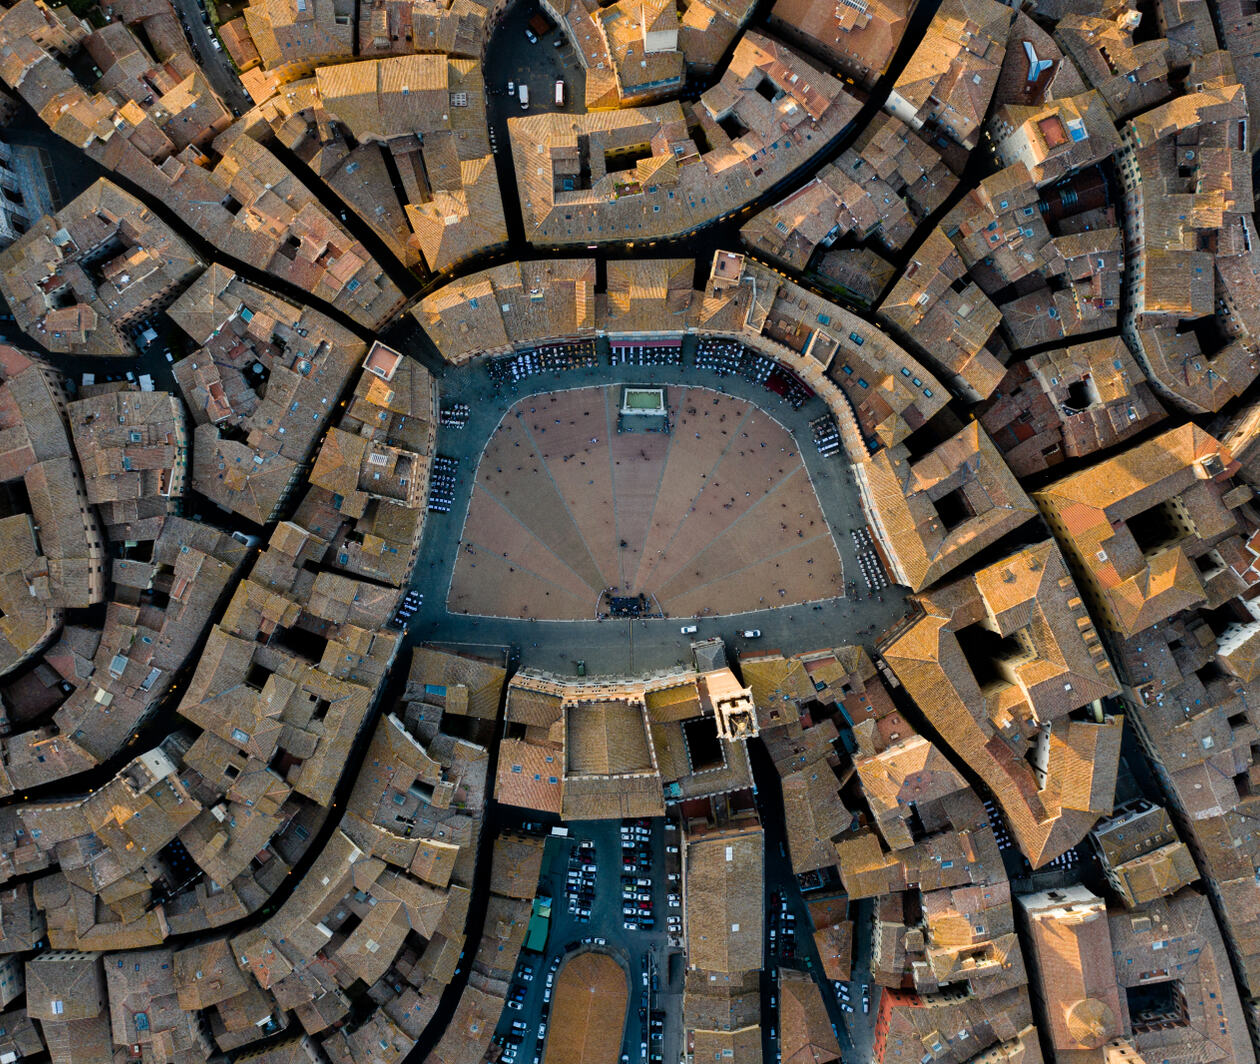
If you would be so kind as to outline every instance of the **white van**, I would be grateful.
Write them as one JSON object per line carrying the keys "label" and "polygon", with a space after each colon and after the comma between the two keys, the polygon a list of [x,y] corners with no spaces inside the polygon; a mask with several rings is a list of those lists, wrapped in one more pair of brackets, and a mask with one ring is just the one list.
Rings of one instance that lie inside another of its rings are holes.
{"label": "white van", "polygon": [[529,105],[529,91],[528,86],[522,83],[518,87],[519,100],[522,110],[527,110]]}
{"label": "white van", "polygon": [[682,634],[692,634],[696,633],[698,629],[696,625],[685,625],[687,626],[682,626],[680,630]]}

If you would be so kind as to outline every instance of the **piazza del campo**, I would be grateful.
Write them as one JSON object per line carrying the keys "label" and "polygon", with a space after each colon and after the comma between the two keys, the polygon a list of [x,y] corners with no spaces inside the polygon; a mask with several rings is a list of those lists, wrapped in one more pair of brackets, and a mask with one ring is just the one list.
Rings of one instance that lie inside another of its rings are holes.
{"label": "piazza del campo", "polygon": [[1260,113],[1260,3],[1247,0],[0,0],[0,1064],[1248,1064],[1260,1053],[1260,244],[1254,217]]}

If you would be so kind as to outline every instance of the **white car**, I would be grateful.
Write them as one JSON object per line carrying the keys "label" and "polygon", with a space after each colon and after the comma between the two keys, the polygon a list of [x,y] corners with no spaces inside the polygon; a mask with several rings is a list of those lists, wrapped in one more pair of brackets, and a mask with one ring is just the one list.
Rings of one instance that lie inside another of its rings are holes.
{"label": "white car", "polygon": [[742,636],[747,639],[754,639],[762,637],[760,629],[747,629],[742,631]]}

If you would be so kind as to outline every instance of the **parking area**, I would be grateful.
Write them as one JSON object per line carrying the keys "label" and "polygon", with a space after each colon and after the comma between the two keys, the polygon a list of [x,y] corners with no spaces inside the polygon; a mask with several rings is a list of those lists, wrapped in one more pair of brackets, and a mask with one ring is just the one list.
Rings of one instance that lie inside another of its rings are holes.
{"label": "parking area", "polygon": [[855,1018],[858,1013],[867,1018],[871,1015],[872,988],[869,982],[859,983],[855,981],[833,981],[832,986],[836,1000],[842,1011],[848,1014],[850,1027],[867,1021],[859,1021]]}
{"label": "parking area", "polygon": [[[498,150],[507,150],[507,143],[497,143],[504,119],[524,114],[562,110],[573,113],[585,113],[585,73],[565,35],[535,5],[519,4],[506,13],[489,44],[484,66],[490,126]],[[564,103],[556,103],[556,81],[563,82]],[[521,106],[520,88],[523,84],[528,90],[528,107]],[[541,15],[550,28],[539,34],[540,24],[530,22]]]}
{"label": "parking area", "polygon": [[600,951],[613,957],[627,973],[629,991],[619,1059],[622,1064],[674,1064],[681,1046],[682,964],[669,964],[670,955],[681,954],[681,892],[677,825],[660,818],[651,820],[572,822],[569,836],[547,838],[538,895],[551,899],[551,920],[545,944],[540,950],[523,949],[494,1038],[504,1047],[504,1064],[529,1064],[546,1062],[546,1032],[553,1004],[556,976],[566,956],[585,951]]}
{"label": "parking area", "polygon": [[[620,831],[622,873],[621,880],[623,927],[627,930],[652,930],[657,924],[656,900],[654,890],[653,857],[651,843],[651,820],[641,819],[622,823]],[[680,873],[675,870],[666,874],[665,924],[669,944],[682,946],[681,894]],[[666,866],[672,863],[667,859],[677,853],[678,848],[666,843]]]}
{"label": "parking area", "polygon": [[790,962],[796,960],[796,913],[789,911],[788,902],[779,893],[775,892],[770,895],[770,904],[766,913],[769,941],[769,950],[772,956],[776,954],[786,961]]}

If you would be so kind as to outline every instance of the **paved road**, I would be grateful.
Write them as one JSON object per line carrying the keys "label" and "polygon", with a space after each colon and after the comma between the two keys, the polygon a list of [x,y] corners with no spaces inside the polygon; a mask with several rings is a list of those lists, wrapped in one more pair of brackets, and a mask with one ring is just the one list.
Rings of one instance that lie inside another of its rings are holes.
{"label": "paved road", "polygon": [[[854,1060],[865,1061],[873,1059],[871,1053],[874,1037],[874,1026],[882,991],[869,977],[872,958],[874,919],[874,899],[865,899],[852,904],[850,914],[854,924],[853,950],[849,999],[855,1011],[845,1015],[847,1030],[854,1049]],[[869,1015],[861,1012],[861,989],[863,984],[869,984],[871,1002]]]}
{"label": "paved road", "polygon": [[[736,653],[748,649],[778,649],[789,652],[857,641],[868,646],[905,613],[905,590],[892,587],[883,592],[883,600],[866,598],[849,530],[863,526],[861,506],[849,466],[841,457],[822,458],[812,446],[807,422],[826,411],[817,397],[797,411],[765,389],[740,378],[697,373],[688,355],[681,367],[610,366],[605,363],[595,368],[537,376],[534,390],[520,384],[517,391],[498,391],[491,383],[482,360],[449,370],[439,383],[443,401],[466,401],[473,411],[465,428],[439,430],[437,451],[460,461],[456,498],[449,514],[430,513],[412,586],[424,593],[424,604],[411,621],[414,638],[517,647],[520,663],[571,675],[578,659],[584,660],[589,674],[633,675],[690,663],[690,639],[720,635]],[[842,588],[828,589],[838,596],[819,603],[769,609],[696,621],[697,635],[683,635],[679,628],[692,622],[689,617],[633,621],[534,621],[451,615],[444,605],[481,451],[506,410],[525,395],[559,389],[631,382],[710,386],[755,403],[776,417],[795,437],[839,549],[846,577],[859,580],[860,598],[843,597]],[[738,634],[747,627],[762,630],[761,640],[748,641]]]}
{"label": "paved road", "polygon": [[184,25],[192,43],[200,53],[200,65],[212,87],[229,109],[233,108],[242,113],[254,105],[242,84],[226,51],[216,50],[212,44],[213,30],[202,22],[202,12],[196,0],[173,0],[176,11]]}
{"label": "paved road", "polygon": [[[768,1063],[779,1059],[781,1030],[778,1011],[778,969],[785,966],[809,973],[820,991],[845,1062],[870,1060],[871,1026],[877,999],[872,997],[872,1012],[865,1017],[861,1012],[861,984],[869,983],[871,902],[855,902],[851,907],[851,917],[855,922],[855,943],[849,999],[856,1011],[847,1014],[840,1005],[835,984],[827,978],[814,940],[808,908],[809,895],[803,892],[791,866],[787,849],[785,817],[779,776],[763,743],[750,744],[750,760],[754,773],[758,808],[765,839],[765,968],[762,981],[763,1056]],[[793,918],[794,955],[791,959],[784,957],[783,934],[787,914]]]}

